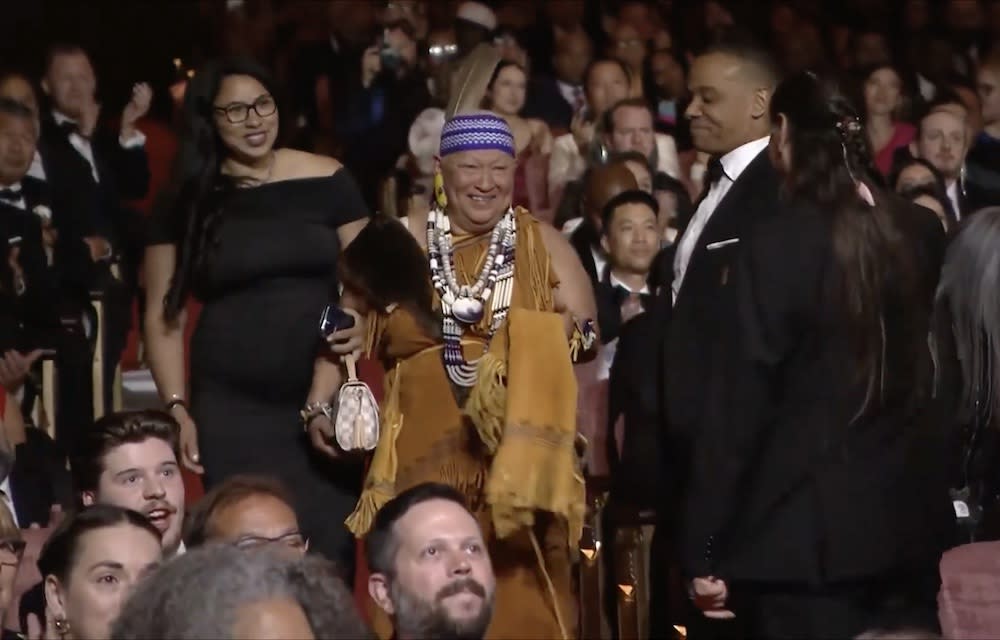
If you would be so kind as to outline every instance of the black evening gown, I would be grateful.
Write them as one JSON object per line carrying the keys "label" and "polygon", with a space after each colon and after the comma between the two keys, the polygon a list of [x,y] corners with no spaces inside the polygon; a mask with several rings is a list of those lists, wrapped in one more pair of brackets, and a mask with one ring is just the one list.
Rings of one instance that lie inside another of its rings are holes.
{"label": "black evening gown", "polygon": [[293,494],[300,523],[313,551],[321,552],[350,572],[354,556],[353,539],[343,523],[356,504],[362,477],[362,468],[349,462],[329,460],[313,450],[301,426],[299,412],[306,400],[311,383],[315,358],[322,345],[317,326],[323,307],[337,295],[335,273],[339,245],[336,228],[367,215],[366,207],[352,176],[344,169],[331,176],[280,181],[235,191],[225,203],[215,240],[196,288],[203,307],[191,344],[191,413],[198,427],[200,453],[208,488],[237,473],[267,474],[279,478]]}

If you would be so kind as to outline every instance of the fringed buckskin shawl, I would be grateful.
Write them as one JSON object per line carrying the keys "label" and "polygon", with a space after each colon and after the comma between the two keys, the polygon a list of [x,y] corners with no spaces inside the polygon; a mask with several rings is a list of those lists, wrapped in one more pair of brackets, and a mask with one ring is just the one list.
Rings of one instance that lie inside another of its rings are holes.
{"label": "fringed buckskin shawl", "polygon": [[[552,290],[556,283],[536,222],[524,209],[517,209],[518,226],[514,293],[510,315],[479,362],[477,380],[461,410],[456,405],[444,373],[439,341],[421,335],[417,322],[403,309],[370,316],[369,351],[379,353],[387,367],[381,434],[357,508],[345,523],[359,538],[367,532],[378,509],[397,493],[402,457],[397,445],[402,430],[419,430],[423,441],[451,441],[453,446],[431,446],[402,463],[408,481],[444,481],[465,491],[473,504],[485,499],[496,536],[503,539],[534,524],[536,512],[548,512],[566,521],[567,547],[572,548],[581,536],[584,511],[584,483],[576,450],[576,384],[562,315],[555,313]],[[456,239],[456,264],[465,274],[476,273],[485,254],[482,239]],[[450,396],[452,407],[433,406],[435,424],[414,424],[409,413],[428,415],[428,407],[413,407],[414,402],[441,404]],[[476,340],[490,321],[489,314],[470,334],[467,357],[481,354],[482,339]],[[464,443],[462,433],[449,433],[449,426],[459,431],[467,418],[480,442]],[[468,458],[478,457],[467,449],[480,449],[478,465]],[[458,454],[455,463],[446,458]],[[402,388],[409,384],[422,389]]]}

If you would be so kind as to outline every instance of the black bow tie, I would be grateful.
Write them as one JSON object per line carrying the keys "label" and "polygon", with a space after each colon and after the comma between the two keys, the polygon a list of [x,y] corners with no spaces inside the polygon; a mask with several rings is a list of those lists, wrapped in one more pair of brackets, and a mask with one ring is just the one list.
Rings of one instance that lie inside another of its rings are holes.
{"label": "black bow tie", "polygon": [[68,137],[74,134],[80,135],[82,137],[87,138],[81,132],[78,123],[70,120],[66,120],[58,124],[60,130]]}
{"label": "black bow tie", "polygon": [[0,188],[0,200],[11,203],[19,201],[24,197],[20,188]]}
{"label": "black bow tie", "polygon": [[726,175],[725,171],[720,159],[714,156],[708,163],[706,175],[706,185],[709,187],[717,183],[722,177]]}
{"label": "black bow tie", "polygon": [[652,294],[648,293],[640,293],[636,294],[625,287],[621,285],[613,285],[613,299],[616,306],[619,307],[627,300],[630,295],[638,295],[641,305],[644,310],[648,310],[649,305],[653,298]]}

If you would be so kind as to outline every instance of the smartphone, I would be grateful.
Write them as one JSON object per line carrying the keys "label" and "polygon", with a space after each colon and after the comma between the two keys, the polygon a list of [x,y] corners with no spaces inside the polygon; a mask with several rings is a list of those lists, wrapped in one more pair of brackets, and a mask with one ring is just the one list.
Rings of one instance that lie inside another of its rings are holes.
{"label": "smartphone", "polygon": [[325,339],[335,332],[353,327],[355,324],[355,318],[335,305],[331,304],[326,306],[322,313],[319,325],[320,335]]}
{"label": "smartphone", "polygon": [[401,59],[400,55],[392,46],[389,42],[389,30],[385,29],[382,37],[377,40],[376,45],[378,49],[383,70],[391,72],[397,70],[401,63]]}

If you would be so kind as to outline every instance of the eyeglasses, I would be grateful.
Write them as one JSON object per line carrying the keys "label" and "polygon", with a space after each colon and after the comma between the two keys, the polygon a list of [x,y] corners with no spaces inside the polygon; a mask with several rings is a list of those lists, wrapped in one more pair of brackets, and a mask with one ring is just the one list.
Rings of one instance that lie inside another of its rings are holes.
{"label": "eyeglasses", "polygon": [[259,97],[251,104],[236,102],[223,107],[214,107],[215,111],[225,115],[227,121],[233,124],[239,124],[247,120],[251,109],[261,118],[267,117],[273,115],[277,109],[276,100],[270,95],[265,94]]}
{"label": "eyeglasses", "polygon": [[235,541],[234,546],[240,549],[252,549],[274,544],[283,545],[296,550],[304,550],[308,544],[308,540],[302,536],[301,532],[292,532],[280,537],[274,538],[259,536],[245,536],[240,538]]}
{"label": "eyeglasses", "polygon": [[[0,542],[0,567],[5,566],[16,566],[20,560],[26,547],[26,542],[22,540],[6,540]],[[11,560],[13,557],[13,563]]]}

